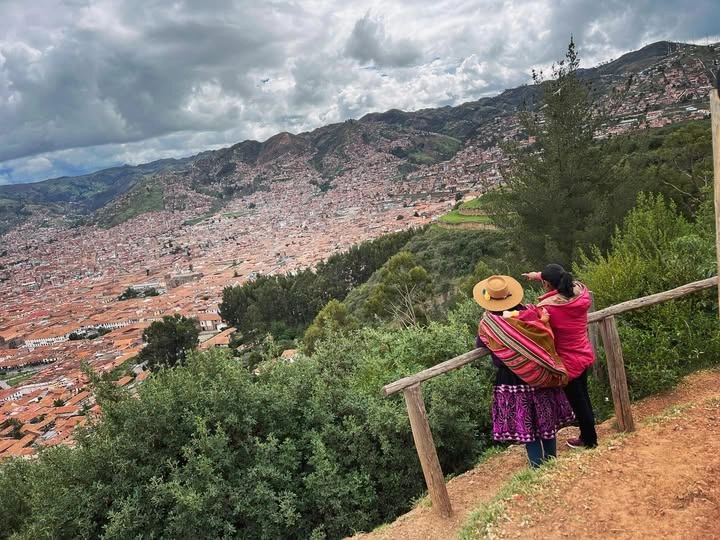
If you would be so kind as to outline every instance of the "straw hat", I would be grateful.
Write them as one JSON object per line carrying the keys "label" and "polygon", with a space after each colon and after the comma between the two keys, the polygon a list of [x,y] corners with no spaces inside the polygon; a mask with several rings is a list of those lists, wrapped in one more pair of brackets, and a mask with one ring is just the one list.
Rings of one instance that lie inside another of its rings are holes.
{"label": "straw hat", "polygon": [[522,286],[518,281],[511,277],[506,275],[493,275],[475,285],[473,291],[473,296],[476,302],[482,307],[490,311],[503,311],[513,307],[521,303],[524,294]]}

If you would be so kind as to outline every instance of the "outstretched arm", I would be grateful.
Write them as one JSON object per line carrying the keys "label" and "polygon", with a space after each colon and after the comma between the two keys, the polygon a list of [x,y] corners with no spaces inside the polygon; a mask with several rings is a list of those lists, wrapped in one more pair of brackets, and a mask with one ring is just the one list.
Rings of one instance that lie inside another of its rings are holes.
{"label": "outstretched arm", "polygon": [[541,274],[540,272],[533,271],[535,272],[531,272],[520,274],[524,277],[529,280],[534,281],[542,281]]}

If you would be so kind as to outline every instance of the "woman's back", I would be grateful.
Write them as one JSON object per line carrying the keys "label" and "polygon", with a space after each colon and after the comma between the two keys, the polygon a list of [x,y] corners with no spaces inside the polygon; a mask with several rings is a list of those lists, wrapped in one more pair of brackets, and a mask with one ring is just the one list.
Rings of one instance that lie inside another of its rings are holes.
{"label": "woman's back", "polygon": [[577,378],[595,359],[595,355],[587,334],[587,316],[591,303],[591,297],[585,285],[575,281],[573,289],[574,296],[569,299],[556,291],[552,291],[540,297],[538,305],[545,308],[551,316],[549,322],[555,336],[555,347],[558,354],[563,360],[570,379]]}

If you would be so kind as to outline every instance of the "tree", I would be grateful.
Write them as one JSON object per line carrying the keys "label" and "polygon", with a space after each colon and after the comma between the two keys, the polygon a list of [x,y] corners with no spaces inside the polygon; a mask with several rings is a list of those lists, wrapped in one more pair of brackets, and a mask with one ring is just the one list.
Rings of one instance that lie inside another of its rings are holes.
{"label": "tree", "polygon": [[356,319],[350,315],[348,308],[344,304],[337,300],[333,299],[320,311],[306,331],[303,337],[303,349],[306,354],[312,354],[315,350],[317,343],[321,340],[326,338],[336,332],[340,331],[344,332],[356,329],[358,325]]}
{"label": "tree", "polygon": [[[221,348],[189,355],[182,366],[160,371],[137,388],[136,398],[125,392],[98,395],[104,420],[78,434],[75,448],[59,445],[41,452],[36,461],[4,460],[0,463],[0,508],[4,509],[0,538],[206,538],[299,539],[342,538],[393,520],[423,493],[424,485],[403,400],[384,398],[377,389],[395,378],[465,352],[471,345],[471,325],[475,327],[480,307],[472,306],[470,316],[451,324],[401,330],[374,329],[328,342],[313,358],[299,357],[294,363],[274,362],[254,374]],[[452,371],[424,388],[429,420],[443,468],[450,475],[472,467],[489,443],[491,371],[469,367]],[[122,390],[107,381],[104,387]]]}
{"label": "tree", "polygon": [[136,290],[131,287],[128,287],[119,297],[118,295],[118,300],[121,301],[125,300],[139,297],[140,295]]}
{"label": "tree", "polygon": [[410,326],[428,321],[428,305],[432,298],[432,285],[430,276],[424,268],[416,263],[411,253],[403,251],[391,257],[378,273],[378,282],[364,304],[364,309],[367,315],[394,322],[404,326]]}
{"label": "tree", "polygon": [[603,161],[600,147],[592,139],[603,118],[591,101],[589,85],[578,77],[579,60],[572,37],[565,58],[552,68],[552,80],[545,81],[542,73],[533,72],[533,81],[542,88],[543,105],[534,111],[526,110],[521,115],[521,125],[527,135],[535,138],[535,143],[528,148],[516,144],[506,147],[512,158],[512,164],[504,173],[506,185],[503,190],[505,196],[496,198],[489,208],[497,224],[509,231],[520,250],[531,263],[541,264],[552,260],[566,264],[573,260],[578,245],[586,246],[597,239],[598,234],[594,228],[602,209],[602,200],[608,182],[609,170]]}
{"label": "tree", "polygon": [[712,132],[704,121],[690,124],[674,131],[666,137],[658,151],[659,164],[652,170],[665,189],[665,193],[670,196],[678,203],[682,205],[686,214],[693,214],[704,198],[701,192],[707,186],[712,185],[713,177],[712,152]]}
{"label": "tree", "polygon": [[164,316],[162,321],[154,321],[143,333],[143,339],[147,344],[137,357],[142,361],[147,361],[151,370],[161,366],[171,367],[184,361],[187,351],[195,349],[199,342],[199,332],[196,319],[178,315]]}
{"label": "tree", "polygon": [[319,263],[315,270],[307,269],[283,275],[267,276],[261,275],[240,285],[226,287],[223,291],[223,299],[219,307],[219,313],[222,319],[238,330],[242,337],[242,342],[257,344],[269,331],[274,337],[294,339],[300,337],[321,309],[332,299],[343,300],[351,289],[363,283],[410,239],[419,232],[413,229],[388,235],[350,247],[346,252],[334,255]]}

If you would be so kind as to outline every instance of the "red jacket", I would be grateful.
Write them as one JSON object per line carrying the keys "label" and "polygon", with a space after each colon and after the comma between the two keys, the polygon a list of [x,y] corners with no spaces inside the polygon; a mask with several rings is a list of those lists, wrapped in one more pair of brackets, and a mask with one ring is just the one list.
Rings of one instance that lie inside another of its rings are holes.
{"label": "red jacket", "polygon": [[555,290],[548,293],[539,298],[538,305],[546,308],[550,316],[549,322],[555,336],[555,347],[558,354],[562,359],[568,372],[569,380],[574,379],[581,375],[583,371],[595,361],[595,355],[588,337],[587,326],[587,316],[591,303],[591,298],[587,287],[578,281],[574,283],[574,296],[568,299],[561,295]]}

